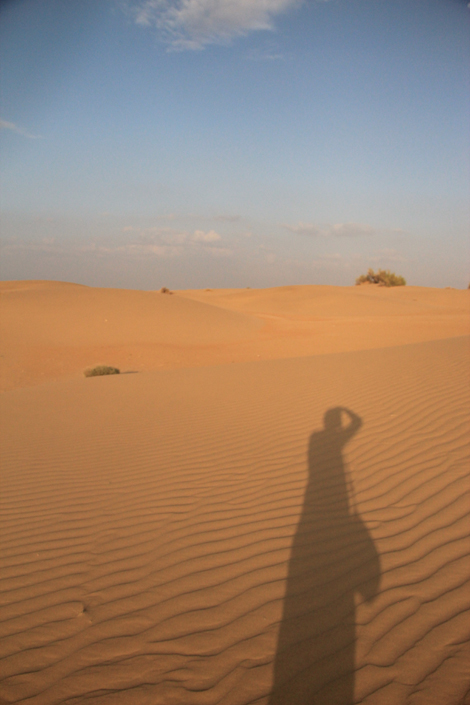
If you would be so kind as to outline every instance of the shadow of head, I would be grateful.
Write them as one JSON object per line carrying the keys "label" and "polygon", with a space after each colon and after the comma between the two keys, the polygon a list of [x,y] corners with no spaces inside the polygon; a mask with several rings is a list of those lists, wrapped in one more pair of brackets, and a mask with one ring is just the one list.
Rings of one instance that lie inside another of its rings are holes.
{"label": "shadow of head", "polygon": [[327,431],[338,431],[342,430],[342,409],[338,407],[327,410],[324,416],[324,426]]}

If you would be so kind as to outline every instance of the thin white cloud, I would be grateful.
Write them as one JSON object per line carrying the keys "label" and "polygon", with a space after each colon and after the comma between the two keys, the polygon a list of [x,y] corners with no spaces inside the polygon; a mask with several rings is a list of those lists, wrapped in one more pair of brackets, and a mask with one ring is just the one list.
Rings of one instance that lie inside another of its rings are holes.
{"label": "thin white cloud", "polygon": [[199,230],[195,230],[194,234],[192,239],[197,242],[202,242],[207,243],[216,241],[221,240],[221,236],[213,230],[206,232]]}
{"label": "thin white cloud", "polygon": [[320,225],[300,222],[296,225],[291,225],[287,224],[283,227],[297,234],[323,238],[338,237],[358,237],[376,235],[380,231],[368,224],[351,222],[347,223],[341,223]]}
{"label": "thin white cloud", "polygon": [[299,222],[297,225],[293,225],[285,224],[284,227],[290,231],[296,234],[313,236],[314,237],[320,237],[325,236],[325,232],[318,226],[310,223]]}
{"label": "thin white cloud", "polygon": [[351,222],[347,223],[332,224],[331,228],[331,234],[337,237],[358,237],[374,235],[378,232],[375,228],[368,224]]}
{"label": "thin white cloud", "polygon": [[183,251],[181,247],[177,246],[133,243],[122,247],[117,248],[118,251],[125,252],[129,254],[146,255],[152,254],[158,257],[171,257],[180,256]]}
{"label": "thin white cloud", "polygon": [[229,257],[233,255],[233,250],[229,249],[230,248],[216,247],[204,247],[205,251],[209,253],[212,257]]}
{"label": "thin white cloud", "polygon": [[371,256],[369,259],[370,262],[378,263],[379,262],[409,262],[408,258],[404,256],[399,252],[395,249],[385,248],[386,249],[379,250],[376,254]]}
{"label": "thin white cloud", "polygon": [[217,215],[219,216],[215,216],[214,220],[221,222],[234,223],[241,221],[241,216],[239,215]]}
{"label": "thin white cloud", "polygon": [[23,241],[15,236],[10,238],[5,239],[2,243],[1,249],[5,252],[10,251],[29,251],[38,252],[55,253],[63,251],[63,247],[55,244],[55,238],[45,238],[35,241]]}
{"label": "thin white cloud", "polygon": [[275,61],[284,60],[285,55],[276,50],[272,50],[264,48],[256,48],[247,53],[247,57],[249,60],[258,61]]}
{"label": "thin white cloud", "polygon": [[138,237],[138,241],[142,244],[154,243],[173,244],[181,244],[187,240],[188,232],[169,227],[143,227],[130,225],[123,227],[122,231],[125,233],[135,233]]}
{"label": "thin white cloud", "polygon": [[274,17],[300,4],[303,0],[141,0],[130,4],[137,24],[157,29],[160,35],[175,49],[201,49],[210,44],[229,43],[234,37],[246,35],[249,31],[270,30],[274,29]]}
{"label": "thin white cloud", "polygon": [[90,252],[103,255],[123,254],[127,256],[146,256],[153,255],[164,258],[179,256],[183,253],[183,248],[179,246],[175,246],[146,243],[129,243],[122,245],[112,246],[100,245],[94,242],[91,242],[77,248],[77,251],[85,253]]}
{"label": "thin white cloud", "polygon": [[29,139],[43,139],[43,137],[39,135],[33,135],[23,128],[20,127],[14,123],[10,122],[0,119],[0,129],[5,129],[10,130],[20,135]]}

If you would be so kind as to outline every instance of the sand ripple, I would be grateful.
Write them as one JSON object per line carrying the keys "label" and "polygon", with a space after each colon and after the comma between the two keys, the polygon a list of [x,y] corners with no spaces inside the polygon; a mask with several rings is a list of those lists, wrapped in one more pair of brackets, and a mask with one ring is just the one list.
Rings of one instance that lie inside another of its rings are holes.
{"label": "sand ripple", "polygon": [[[1,402],[3,432],[1,517],[0,644],[1,702],[35,705],[76,704],[260,705],[272,702],[276,655],[287,629],[289,600],[297,611],[299,637],[294,645],[286,641],[286,660],[294,648],[306,680],[317,689],[315,703],[386,705],[456,705],[467,702],[470,685],[470,575],[468,527],[469,390],[468,377],[468,338],[457,338],[414,345],[296,359],[58,382],[4,393]],[[349,510],[344,510],[340,486],[318,491],[305,515],[309,438],[322,430],[325,410],[347,406],[364,422],[342,454]],[[293,585],[293,552],[303,520],[310,521],[304,571]],[[355,674],[344,673],[344,691],[337,687],[339,653],[353,659]],[[293,686],[284,703],[307,703]],[[311,610],[312,571],[321,609]],[[312,657],[314,641],[322,646],[323,658]],[[352,625],[352,642],[344,640],[344,624]],[[357,530],[349,523],[348,515],[358,516]],[[297,678],[291,670],[281,678]]]}

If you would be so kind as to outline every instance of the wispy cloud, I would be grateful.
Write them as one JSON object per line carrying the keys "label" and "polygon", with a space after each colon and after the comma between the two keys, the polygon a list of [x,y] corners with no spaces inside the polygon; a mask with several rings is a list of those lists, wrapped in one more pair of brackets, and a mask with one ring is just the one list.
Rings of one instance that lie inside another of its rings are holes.
{"label": "wispy cloud", "polygon": [[123,255],[127,257],[147,257],[151,255],[163,258],[174,257],[182,255],[184,251],[183,247],[179,245],[158,244],[150,242],[132,242],[120,244],[104,244],[95,241],[79,242],[60,242],[53,238],[43,238],[39,240],[18,240],[10,237],[2,246],[3,252],[20,251],[26,251],[52,255],[66,255],[71,256],[92,254],[96,256]]}
{"label": "wispy cloud", "polygon": [[147,243],[129,243],[129,244],[117,247],[113,250],[109,248],[108,252],[121,252],[130,255],[154,255],[158,257],[171,257],[180,256],[183,251],[182,247],[177,245],[163,245]]}
{"label": "wispy cloud", "polygon": [[357,223],[351,222],[347,223],[325,224],[321,225],[300,222],[295,225],[284,224],[284,227],[294,233],[307,236],[324,238],[339,237],[357,237],[370,236],[379,234],[379,230],[368,224],[364,223]]}
{"label": "wispy cloud", "polygon": [[274,17],[300,4],[303,0],[140,0],[130,4],[136,23],[143,26],[155,28],[165,41],[169,43],[173,49],[201,49],[210,44],[221,44],[230,42],[235,37],[245,35],[252,31],[274,29]]}
{"label": "wispy cloud", "polygon": [[183,230],[179,230],[175,228],[154,226],[150,227],[131,226],[126,226],[121,230],[125,233],[134,233],[139,244],[150,244],[154,243],[175,245],[184,243],[188,238],[188,233]]}
{"label": "wispy cloud", "polygon": [[399,262],[400,263],[409,261],[409,259],[395,249],[386,248],[381,250],[380,250],[374,255],[370,256],[369,259],[370,263]]}
{"label": "wispy cloud", "polygon": [[192,238],[196,242],[202,242],[206,243],[213,242],[217,241],[221,239],[221,237],[218,233],[213,230],[206,232],[200,230],[196,230]]}
{"label": "wispy cloud", "polygon": [[114,251],[125,251],[130,254],[151,254],[161,257],[170,257],[199,252],[204,252],[213,257],[225,257],[233,255],[232,249],[219,246],[218,242],[222,240],[222,236],[214,230],[196,230],[192,233],[186,230],[180,230],[170,227],[144,227],[129,225],[122,228],[124,234],[131,237],[131,241],[119,247],[115,247]]}
{"label": "wispy cloud", "polygon": [[42,135],[33,135],[23,128],[22,128],[14,123],[10,122],[0,119],[0,129],[10,130],[20,135],[29,139],[43,139]]}
{"label": "wispy cloud", "polygon": [[247,57],[249,60],[258,61],[277,61],[286,59],[284,54],[274,48],[264,47],[256,47],[248,52]]}
{"label": "wispy cloud", "polygon": [[205,251],[213,257],[229,257],[233,255],[233,250],[229,248],[219,247],[205,247]]}
{"label": "wispy cloud", "polygon": [[214,217],[214,220],[221,222],[234,223],[238,222],[242,219],[240,215],[218,215]]}

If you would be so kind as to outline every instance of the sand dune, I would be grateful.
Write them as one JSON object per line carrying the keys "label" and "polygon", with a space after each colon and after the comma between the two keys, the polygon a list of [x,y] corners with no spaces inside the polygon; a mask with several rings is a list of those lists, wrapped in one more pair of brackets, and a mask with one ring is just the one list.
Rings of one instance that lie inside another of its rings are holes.
{"label": "sand dune", "polygon": [[[93,289],[64,284],[4,283],[3,323],[8,354],[23,355],[24,375],[5,357],[8,390],[0,396],[2,451],[0,614],[0,702],[34,705],[77,704],[262,705],[353,705],[456,705],[470,702],[470,542],[468,538],[469,381],[468,292],[409,289],[400,291],[298,287],[264,291],[181,292],[174,295]],[[86,379],[63,359],[76,350],[75,365],[93,363],[86,356],[145,348],[159,352],[166,345],[185,351],[187,366],[112,377]],[[54,354],[45,383],[39,384],[37,356],[46,356]],[[396,336],[394,345],[383,345],[387,319]],[[338,349],[307,354],[316,341]],[[360,350],[357,328],[370,331]],[[109,328],[100,321],[105,310]]]}
{"label": "sand dune", "polygon": [[0,391],[82,373],[83,368],[101,363],[114,365],[123,370],[141,371],[288,358],[407,344],[470,334],[470,296],[468,291],[427,289],[416,287],[386,289],[373,286],[355,287],[307,286],[254,290],[181,291],[170,295],[153,292],[101,289],[57,282],[5,282],[0,285],[0,355]]}
{"label": "sand dune", "polygon": [[83,368],[111,358],[116,366],[131,369],[154,369],[174,360],[177,366],[187,359],[195,346],[201,349],[232,344],[240,339],[251,340],[262,324],[252,317],[172,295],[148,292],[92,288],[78,285],[49,282],[14,283],[6,282],[1,290],[1,331],[3,372],[2,376],[3,388],[40,382],[48,379],[82,372]]}

